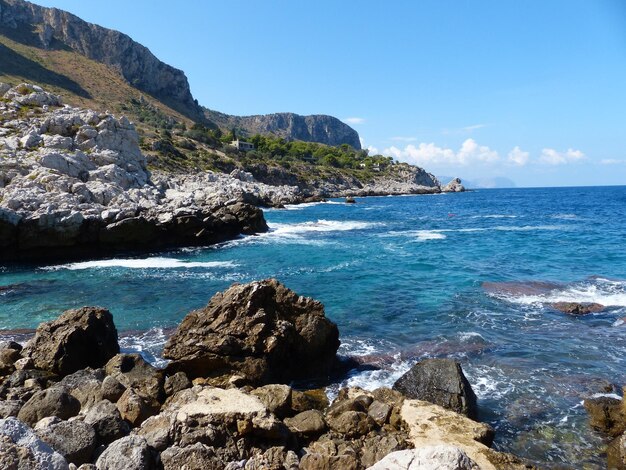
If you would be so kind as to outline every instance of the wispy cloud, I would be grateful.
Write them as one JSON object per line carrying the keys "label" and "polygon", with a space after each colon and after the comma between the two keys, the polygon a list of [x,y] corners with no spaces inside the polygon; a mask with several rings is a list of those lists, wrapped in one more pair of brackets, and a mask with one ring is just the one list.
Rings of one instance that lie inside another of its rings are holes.
{"label": "wispy cloud", "polygon": [[544,164],[551,165],[561,165],[575,162],[580,161],[586,158],[584,153],[582,151],[578,150],[571,149],[571,148],[564,152],[558,152],[557,150],[550,148],[543,148],[541,154],[539,158],[539,162]]}
{"label": "wispy cloud", "polygon": [[626,160],[614,159],[603,159],[599,162],[603,165],[619,165],[626,164]]}
{"label": "wispy cloud", "polygon": [[441,135],[464,135],[471,134],[475,131],[489,126],[488,124],[476,124],[458,128],[446,128],[441,131]]}
{"label": "wispy cloud", "polygon": [[508,154],[508,162],[513,164],[517,166],[525,166],[529,162],[530,156],[529,152],[522,151],[519,146],[515,146]]}
{"label": "wispy cloud", "polygon": [[342,121],[348,124],[354,125],[359,124],[363,124],[366,120],[365,118],[359,117],[350,117],[342,119]]}
{"label": "wispy cloud", "polygon": [[390,155],[399,160],[416,164],[421,166],[428,165],[457,165],[464,166],[474,163],[493,163],[499,161],[500,157],[497,152],[486,146],[479,145],[475,140],[470,138],[465,140],[457,152],[452,149],[438,146],[433,143],[421,143],[416,146],[412,144],[408,145],[403,149],[393,146],[384,150],[384,154]]}
{"label": "wispy cloud", "polygon": [[417,141],[417,137],[396,136],[390,138],[390,140],[394,141],[405,142],[412,142]]}

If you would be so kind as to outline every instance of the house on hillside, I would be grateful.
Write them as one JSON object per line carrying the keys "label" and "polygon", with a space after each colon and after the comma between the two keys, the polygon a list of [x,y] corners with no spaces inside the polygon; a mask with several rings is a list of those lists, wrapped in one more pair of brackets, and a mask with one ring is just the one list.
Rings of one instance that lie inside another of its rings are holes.
{"label": "house on hillside", "polygon": [[247,142],[239,140],[233,140],[230,145],[236,148],[237,150],[242,151],[251,151],[255,149],[254,144]]}

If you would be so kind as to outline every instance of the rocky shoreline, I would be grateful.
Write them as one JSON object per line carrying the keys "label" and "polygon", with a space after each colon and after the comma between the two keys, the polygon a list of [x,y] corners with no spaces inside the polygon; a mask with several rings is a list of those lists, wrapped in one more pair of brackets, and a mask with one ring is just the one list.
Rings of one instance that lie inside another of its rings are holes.
{"label": "rocky shoreline", "polygon": [[56,320],[42,324],[25,346],[10,341],[0,345],[0,464],[2,468],[91,469],[285,469],[532,468],[518,458],[491,450],[494,430],[467,417],[475,412],[475,398],[458,364],[453,361],[433,359],[419,363],[391,389],[342,389],[331,403],[323,389],[296,388],[287,384],[304,379],[327,380],[337,366],[338,328],[325,317],[323,304],[296,294],[275,280],[267,280],[238,285],[214,296],[205,308],[189,313],[166,344],[163,356],[171,360],[165,369],[154,368],[138,354],[121,354],[112,314],[103,308],[89,307],[67,311]]}
{"label": "rocky shoreline", "polygon": [[434,193],[461,190],[461,184],[441,188],[435,178],[417,167],[406,167],[394,178],[384,177],[366,184],[352,178],[318,181],[307,187],[285,184],[278,175],[254,175],[239,169],[228,174],[208,172],[188,175],[152,174],[147,168],[147,162],[139,147],[139,138],[134,127],[126,118],[62,105],[60,98],[34,85],[24,84],[13,87],[0,83],[0,261],[16,261],[107,256],[122,252],[142,252],[188,246],[204,246],[235,238],[241,234],[253,234],[268,230],[260,207],[318,201],[328,197]]}

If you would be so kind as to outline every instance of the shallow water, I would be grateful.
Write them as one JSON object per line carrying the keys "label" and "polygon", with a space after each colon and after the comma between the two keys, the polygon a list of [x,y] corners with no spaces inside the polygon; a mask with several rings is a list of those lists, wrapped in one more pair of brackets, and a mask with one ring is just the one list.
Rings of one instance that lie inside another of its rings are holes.
{"label": "shallow water", "polygon": [[[326,305],[327,315],[340,325],[343,354],[362,355],[382,366],[382,370],[359,372],[330,387],[332,393],[341,385],[377,386],[390,385],[418,359],[426,357],[452,357],[459,360],[479,398],[481,417],[497,429],[496,447],[545,463],[602,466],[604,461],[597,448],[603,440],[588,428],[582,400],[596,393],[605,393],[609,384],[626,384],[626,316],[626,187],[488,190],[460,194],[363,198],[353,205],[338,203],[307,204],[266,212],[270,233],[236,240],[210,248],[163,253],[131,259],[114,259],[49,266],[6,266],[0,270],[0,329],[32,328],[71,307],[99,304],[112,310],[126,350],[139,350],[156,363],[168,329],[176,326],[189,310],[205,305],[212,295],[234,283],[275,276],[296,292],[317,298]],[[578,317],[568,316],[549,307],[556,301],[598,302],[608,306],[604,312]]]}

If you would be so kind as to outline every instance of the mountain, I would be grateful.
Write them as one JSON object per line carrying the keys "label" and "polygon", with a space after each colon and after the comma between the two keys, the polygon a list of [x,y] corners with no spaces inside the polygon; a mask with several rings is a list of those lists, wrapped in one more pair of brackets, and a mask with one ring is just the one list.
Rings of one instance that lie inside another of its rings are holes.
{"label": "mountain", "polygon": [[223,129],[230,130],[235,129],[238,135],[247,136],[257,134],[272,134],[290,140],[300,140],[308,142],[318,142],[333,146],[347,144],[358,150],[361,149],[359,135],[355,130],[335,117],[324,115],[315,115],[303,116],[292,113],[280,113],[264,115],[244,116],[236,116],[224,114],[213,110],[205,109],[206,117]]}
{"label": "mountain", "polygon": [[[304,116],[288,113],[244,117],[232,116],[204,109],[194,99],[184,72],[162,62],[144,46],[132,40],[128,35],[87,22],[70,13],[54,8],[42,7],[23,0],[0,0],[0,80],[14,85],[23,82],[34,83],[61,95],[66,103],[127,114],[133,120],[145,123],[147,127],[162,127],[171,128],[174,122],[190,124],[197,123],[210,128],[217,125],[227,132],[234,128],[244,135],[259,133],[273,134],[289,140],[303,140],[333,145],[348,144],[360,150],[358,134],[351,128],[333,117],[324,115]],[[140,134],[146,130],[139,126]]]}

